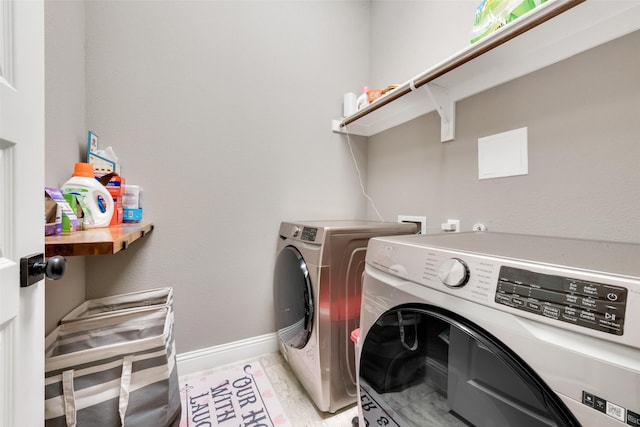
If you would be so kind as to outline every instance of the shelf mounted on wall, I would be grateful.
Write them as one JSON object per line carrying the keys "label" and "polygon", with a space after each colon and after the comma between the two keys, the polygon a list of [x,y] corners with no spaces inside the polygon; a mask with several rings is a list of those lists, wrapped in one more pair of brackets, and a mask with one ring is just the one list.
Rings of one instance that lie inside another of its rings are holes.
{"label": "shelf mounted on wall", "polygon": [[45,256],[50,257],[57,255],[74,256],[111,255],[127,249],[132,243],[140,239],[153,231],[155,227],[153,223],[147,220],[136,223],[125,223],[108,227],[90,229],[66,234],[58,234],[45,237]]}
{"label": "shelf mounted on wall", "polygon": [[[383,131],[430,112],[435,111],[439,114],[441,121],[441,141],[445,142],[455,139],[455,102],[452,98],[448,89],[434,83],[426,83],[418,88],[412,80],[404,84],[409,90],[404,97],[398,97],[393,100],[394,104],[383,109],[377,106],[368,113],[361,116],[361,118],[350,122],[347,127],[346,120],[370,108],[384,98],[381,98],[348,118],[341,120],[332,120],[332,130],[337,133],[347,133],[364,136],[371,136]],[[391,93],[399,89],[394,89]]]}
{"label": "shelf mounted on wall", "polygon": [[640,29],[640,0],[606,2],[591,0],[550,0],[523,16],[394,89],[364,108],[345,118],[332,121],[332,130],[336,133],[346,133],[364,136],[371,136],[436,110],[441,116],[441,142],[449,141],[455,137],[455,104],[459,101],[577,54]]}

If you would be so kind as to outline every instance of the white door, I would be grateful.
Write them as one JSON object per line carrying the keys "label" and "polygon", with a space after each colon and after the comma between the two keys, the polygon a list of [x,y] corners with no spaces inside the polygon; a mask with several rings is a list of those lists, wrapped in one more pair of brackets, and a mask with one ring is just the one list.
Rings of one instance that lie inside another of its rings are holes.
{"label": "white door", "polygon": [[30,287],[20,288],[20,258],[35,253],[42,253],[44,248],[44,47],[44,0],[0,0],[0,427],[27,426],[43,426],[44,419],[44,282],[40,281]]}

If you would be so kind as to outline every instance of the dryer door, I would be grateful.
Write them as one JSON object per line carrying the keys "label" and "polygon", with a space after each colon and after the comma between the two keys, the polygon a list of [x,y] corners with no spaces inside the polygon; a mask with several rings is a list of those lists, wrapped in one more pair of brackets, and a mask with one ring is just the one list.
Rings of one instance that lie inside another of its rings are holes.
{"label": "dryer door", "polygon": [[274,302],[277,334],[284,343],[291,347],[300,349],[306,345],[310,337],[313,323],[314,305],[311,284],[307,264],[299,251],[294,246],[286,246],[279,252],[276,262],[274,276]]}
{"label": "dryer door", "polygon": [[426,425],[496,427],[579,426],[578,422],[558,397],[522,359],[489,333],[461,316],[438,307],[426,305],[406,305],[388,311],[371,326],[364,340],[360,358],[360,399],[365,425],[422,426]]}

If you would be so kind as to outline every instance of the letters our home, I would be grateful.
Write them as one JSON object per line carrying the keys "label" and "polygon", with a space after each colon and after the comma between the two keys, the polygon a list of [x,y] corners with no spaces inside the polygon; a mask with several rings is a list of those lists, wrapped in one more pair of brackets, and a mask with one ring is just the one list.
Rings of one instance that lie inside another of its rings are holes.
{"label": "letters our home", "polygon": [[[253,378],[248,375],[232,381],[226,380],[216,387],[211,387],[210,390],[189,398],[190,421],[194,427],[212,427],[216,425],[247,427],[273,427],[265,409],[256,395]],[[243,368],[245,372],[252,366],[248,365]],[[240,412],[239,417],[236,413],[237,406]],[[215,416],[215,421],[211,419]]]}

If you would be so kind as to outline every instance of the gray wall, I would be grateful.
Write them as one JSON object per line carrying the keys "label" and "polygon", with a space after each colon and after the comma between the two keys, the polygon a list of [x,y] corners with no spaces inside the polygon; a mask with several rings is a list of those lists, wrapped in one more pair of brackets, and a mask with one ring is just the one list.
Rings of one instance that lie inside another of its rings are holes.
{"label": "gray wall", "polygon": [[[122,160],[122,172],[129,183],[142,185],[145,217],[154,221],[156,229],[147,237],[116,256],[87,257],[87,298],[160,286],[175,287],[176,337],[178,352],[199,349],[273,332],[272,279],[279,224],[284,219],[365,218],[366,208],[348,147],[331,132],[331,120],[342,114],[341,96],[368,77],[368,2],[284,1],[123,1],[91,1],[86,3],[87,83],[87,127],[98,133],[101,145],[111,145]],[[366,143],[354,142],[356,155],[366,175]]]}
{"label": "gray wall", "polygon": [[[433,113],[369,138],[367,189],[385,220],[400,214],[428,216],[428,232],[435,232],[449,218],[462,220],[462,230],[470,230],[474,222],[484,223],[490,230],[499,231],[635,242],[640,244],[640,171],[640,146],[637,141],[640,130],[640,85],[637,78],[640,70],[640,31],[519,79],[459,102],[457,108],[455,141],[440,143],[440,118]],[[477,138],[527,126],[528,132],[529,175],[478,181]],[[380,55],[371,63],[386,63],[383,52],[395,51],[388,38],[380,36],[386,49],[371,48]],[[408,34],[416,27],[388,30]],[[397,65],[397,74],[405,73],[404,65]],[[428,47],[424,45],[424,55],[429,55]],[[392,75],[392,70],[386,70],[383,75]],[[374,1],[374,10],[381,4]]]}
{"label": "gray wall", "polygon": [[370,18],[370,86],[383,88],[391,84],[401,84],[468,46],[476,8],[481,0],[372,0]]}
{"label": "gray wall", "polygon": [[[45,129],[45,185],[59,187],[72,175],[74,162],[81,160],[81,153],[85,151],[86,140],[85,111],[85,93],[84,2],[72,1],[46,0],[45,5],[45,108],[46,112]],[[67,269],[63,278],[58,281],[46,281],[45,293],[46,297],[45,328],[48,334],[55,327],[59,319],[74,307],[85,300],[85,263],[83,257],[68,257],[67,262]]]}

